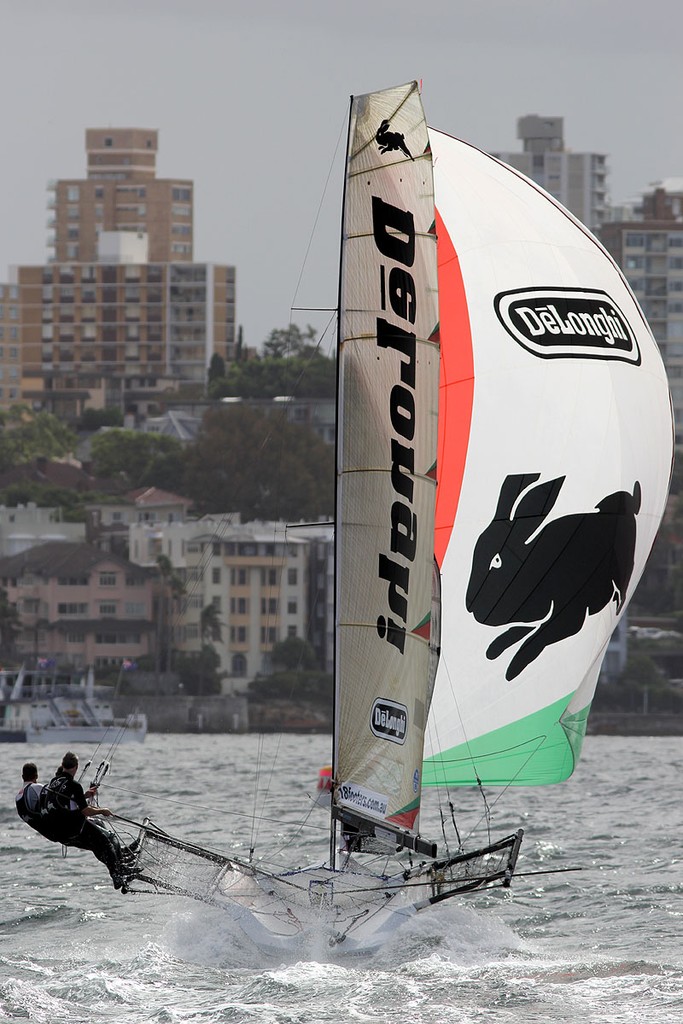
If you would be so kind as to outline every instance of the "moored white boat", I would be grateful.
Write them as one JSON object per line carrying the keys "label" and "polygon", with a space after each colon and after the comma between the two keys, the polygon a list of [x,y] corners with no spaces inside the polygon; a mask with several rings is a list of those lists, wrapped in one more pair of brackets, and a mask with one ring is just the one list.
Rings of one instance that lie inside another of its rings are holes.
{"label": "moored white boat", "polygon": [[110,702],[95,695],[92,671],[77,680],[72,676],[42,669],[28,670],[24,666],[16,673],[0,672],[0,743],[13,742],[60,744],[66,747],[84,744],[143,742],[147,732],[147,720],[145,714],[135,713],[124,718],[115,716]]}

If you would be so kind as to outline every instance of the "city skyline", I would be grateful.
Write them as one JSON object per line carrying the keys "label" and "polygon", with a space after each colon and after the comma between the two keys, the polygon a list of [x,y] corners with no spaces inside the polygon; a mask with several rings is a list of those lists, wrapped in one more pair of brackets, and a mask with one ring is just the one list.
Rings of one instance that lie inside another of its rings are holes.
{"label": "city skyline", "polygon": [[[291,306],[333,307],[336,303],[339,210],[348,95],[420,77],[429,121],[489,151],[517,150],[516,118],[533,113],[564,118],[566,146],[576,152],[606,153],[610,196],[615,203],[647,189],[653,181],[683,173],[683,141],[677,132],[676,104],[682,77],[678,39],[683,13],[674,0],[657,0],[642,9],[582,0],[569,4],[529,0],[513,5],[500,0],[462,7],[440,0],[428,0],[417,10],[402,0],[362,5],[352,0],[339,10],[305,0],[285,7],[263,0],[224,6],[201,0],[190,9],[174,0],[100,7],[81,0],[66,0],[57,8],[34,9],[6,2],[3,65],[6,97],[5,135],[12,158],[4,162],[0,278],[7,281],[10,265],[43,263],[47,258],[47,181],[83,176],[85,129],[97,127],[139,127],[159,130],[158,174],[195,182],[195,260],[234,264],[237,268],[237,323],[244,326],[246,344],[259,346],[272,328],[287,326]],[[294,311],[292,321],[322,329],[332,314]]]}

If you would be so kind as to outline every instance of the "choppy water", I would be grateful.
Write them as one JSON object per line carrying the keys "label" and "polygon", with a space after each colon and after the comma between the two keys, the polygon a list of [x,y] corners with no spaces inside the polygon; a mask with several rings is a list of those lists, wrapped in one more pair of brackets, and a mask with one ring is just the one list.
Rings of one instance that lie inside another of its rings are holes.
{"label": "choppy water", "polygon": [[[517,870],[521,873],[581,865],[582,872],[518,877],[512,890],[472,896],[459,905],[443,904],[414,918],[381,953],[358,962],[342,959],[284,963],[260,953],[216,910],[168,896],[121,896],[110,887],[105,870],[87,852],[71,851],[67,859],[19,820],[13,806],[23,760],[35,759],[47,780],[64,751],[49,747],[0,745],[0,766],[7,796],[0,810],[0,1020],[48,1022],[52,1024],[140,1024],[152,1022],[295,1024],[334,1021],[478,1024],[482,1022],[630,1022],[666,1024],[683,1020],[683,872],[680,779],[683,768],[683,739],[588,737],[581,763],[572,779],[557,788],[507,791],[492,808],[494,835],[525,826],[526,836]],[[101,801],[135,820],[147,813],[165,828],[219,850],[281,847],[283,863],[325,857],[326,813],[313,809],[305,838],[276,821],[283,807],[310,808],[318,768],[330,758],[327,737],[153,736],[144,745],[120,748]],[[457,792],[464,831],[481,821],[481,801],[476,793]],[[431,793],[421,831],[436,838],[441,831]],[[251,766],[261,763],[261,789],[255,794]],[[256,833],[251,819],[255,801],[263,821]]]}

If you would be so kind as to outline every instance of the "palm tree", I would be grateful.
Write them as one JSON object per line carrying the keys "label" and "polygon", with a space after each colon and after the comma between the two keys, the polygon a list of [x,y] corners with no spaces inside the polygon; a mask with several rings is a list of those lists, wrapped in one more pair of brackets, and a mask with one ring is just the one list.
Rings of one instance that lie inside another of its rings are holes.
{"label": "palm tree", "polygon": [[200,615],[200,626],[201,646],[199,662],[199,674],[198,693],[200,696],[203,692],[204,670],[204,650],[208,645],[208,641],[221,642],[222,638],[222,630],[223,624],[218,617],[218,608],[212,603],[202,608]]}
{"label": "palm tree", "polygon": [[215,642],[221,642],[222,638],[222,631],[223,623],[219,620],[217,607],[212,603],[202,608],[200,615],[200,630],[202,645],[208,640]]}
{"label": "palm tree", "polygon": [[0,653],[5,657],[13,656],[17,637],[21,630],[21,620],[15,604],[9,601],[7,592],[4,588],[0,588]]}
{"label": "palm tree", "polygon": [[159,555],[156,560],[161,583],[161,588],[157,621],[157,637],[155,657],[155,667],[158,690],[159,684],[161,661],[161,650],[164,637],[167,645],[165,663],[165,671],[170,672],[172,667],[173,621],[177,601],[185,592],[184,580],[174,568],[170,559],[164,555]]}

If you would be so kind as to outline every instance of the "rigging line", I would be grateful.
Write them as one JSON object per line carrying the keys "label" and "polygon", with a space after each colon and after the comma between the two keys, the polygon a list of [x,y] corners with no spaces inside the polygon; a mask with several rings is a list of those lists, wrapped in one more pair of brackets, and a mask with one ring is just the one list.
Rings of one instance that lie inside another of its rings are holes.
{"label": "rigging line", "polygon": [[252,806],[253,810],[251,828],[249,861],[252,860],[255,847],[255,838],[257,834],[257,829],[256,825],[257,817],[258,786],[260,775],[260,767],[263,750],[263,735],[262,732],[259,736],[257,747],[257,758],[256,769],[254,777],[254,793]]}
{"label": "rigging line", "polygon": [[[469,754],[471,763],[476,776],[476,771],[468,737],[455,691],[449,667],[443,653],[443,646],[442,644],[440,662],[445,671],[452,699]],[[453,819],[460,849],[462,846],[462,841],[455,820],[451,795],[451,788],[446,779],[445,768],[442,764],[442,771],[443,779],[442,783],[437,783],[437,800],[439,808],[441,808],[441,789],[445,790]],[[430,716],[430,732],[433,732],[436,738],[436,747],[441,750],[441,742],[439,736],[439,728],[434,716]],[[465,837],[465,841],[471,836],[482,819],[481,816],[476,825],[470,829]]]}
{"label": "rigging line", "polygon": [[[477,786],[484,803],[484,811],[469,829],[464,838],[465,843],[479,827],[483,821],[486,821],[489,837],[491,824],[491,811],[512,785],[517,777],[522,773],[530,760],[535,755],[536,750],[530,751],[528,756],[518,769],[514,776],[496,796],[490,805],[477,771],[475,759],[472,754],[470,742],[462,716],[450,671],[448,664],[442,653],[441,663],[446,673],[453,703],[456,710],[469,755]],[[443,786],[449,798],[449,803],[453,806],[450,798],[451,788],[445,779],[445,767],[443,771],[444,779]],[[431,728],[437,737],[437,743],[440,749],[438,725],[432,724]]]}
{"label": "rigging line", "polygon": [[318,223],[329,185],[333,170],[335,166],[342,139],[345,137],[347,120],[348,115],[345,110],[331,161],[329,166],[327,175],[316,213],[306,249],[292,299],[292,303],[290,308],[294,308],[299,289],[308,260],[312,244],[317,228]]}
{"label": "rigging line", "polygon": [[[309,826],[308,821],[314,810],[316,804],[312,804],[303,820],[299,823],[294,833],[287,837],[283,837],[283,842],[279,847],[269,851],[269,857],[274,858],[285,849],[297,840],[301,836],[304,829]],[[327,832],[327,828],[323,829],[319,826],[312,826],[318,828],[322,831]]]}
{"label": "rigging line", "polygon": [[[188,603],[199,589],[210,563],[213,553],[207,544],[202,553],[198,566],[190,567],[197,572],[191,577],[192,587],[181,595],[182,601],[170,601],[170,628],[173,633],[186,612]],[[313,350],[304,363],[298,376],[293,383],[293,390],[296,394],[308,368],[308,364],[312,362],[313,354],[319,351],[334,319],[335,309],[333,315],[326,325]],[[283,443],[281,432],[276,429],[279,423],[287,423],[286,410],[283,408],[279,417],[274,417],[274,426],[265,432],[258,451],[263,451],[275,435],[281,443]],[[218,524],[217,536],[220,543],[228,529],[233,525],[233,513],[221,517]],[[183,571],[184,576],[188,575],[188,570],[186,566]],[[239,501],[239,493],[234,497]],[[188,582],[184,578],[183,583]]]}
{"label": "rigging line", "polygon": [[[257,816],[258,820],[285,826],[289,824],[296,827],[300,827],[300,822],[287,822],[281,817],[276,818],[265,816]],[[188,802],[160,795],[155,795],[154,799],[186,808],[189,806]],[[251,819],[256,816],[244,811],[226,810],[222,812],[225,816],[233,816]],[[106,783],[106,788],[118,793],[127,793],[140,797],[140,792],[127,789]],[[208,806],[192,802],[191,806],[200,811],[205,811],[214,814],[216,810],[215,806]],[[305,827],[328,833],[328,826],[310,824]]]}

